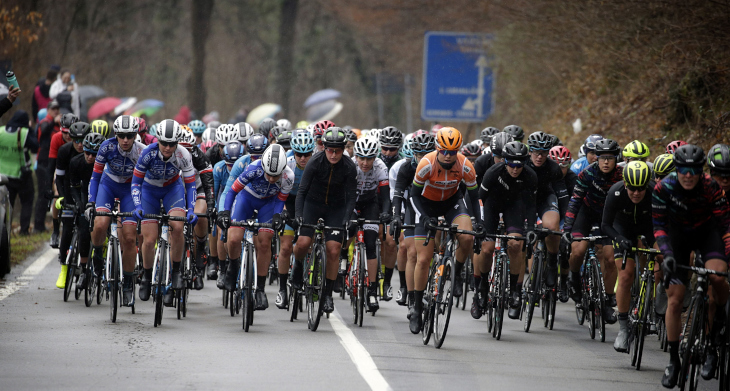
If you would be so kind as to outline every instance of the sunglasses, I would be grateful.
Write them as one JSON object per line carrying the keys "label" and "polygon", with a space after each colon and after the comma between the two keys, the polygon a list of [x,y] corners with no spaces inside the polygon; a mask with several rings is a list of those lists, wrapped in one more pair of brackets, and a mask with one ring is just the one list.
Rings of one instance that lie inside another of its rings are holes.
{"label": "sunglasses", "polygon": [[121,134],[117,134],[116,137],[119,139],[134,139],[136,136],[136,134],[132,133],[125,133]]}
{"label": "sunglasses", "polygon": [[95,150],[94,152],[84,151],[84,152],[86,155],[95,156],[97,155],[97,153]]}
{"label": "sunglasses", "polygon": [[628,185],[626,185],[626,189],[629,191],[634,192],[639,192],[644,191],[648,188],[645,186],[641,187],[637,187]]}
{"label": "sunglasses", "polygon": [[676,169],[679,174],[685,175],[689,174],[690,175],[697,175],[701,174],[703,170],[702,167],[693,167],[681,166],[677,166]]}
{"label": "sunglasses", "polygon": [[343,153],[344,149],[336,148],[325,148],[325,151],[329,153],[334,155],[341,154]]}
{"label": "sunglasses", "polygon": [[178,143],[176,142],[169,142],[158,140],[158,142],[161,146],[166,147],[172,147],[177,146]]}
{"label": "sunglasses", "polygon": [[726,179],[729,178],[730,178],[730,173],[719,172],[715,170],[711,170],[711,175]]}
{"label": "sunglasses", "polygon": [[521,168],[525,165],[521,162],[517,161],[508,161],[505,163],[508,167],[515,168]]}
{"label": "sunglasses", "polygon": [[382,149],[383,151],[392,152],[398,151],[399,148],[395,147],[382,147]]}
{"label": "sunglasses", "polygon": [[297,158],[310,157],[312,154],[312,152],[308,152],[310,153],[295,153],[295,157]]}
{"label": "sunglasses", "polygon": [[550,151],[546,150],[536,149],[532,149],[531,148],[530,153],[540,156],[544,157],[548,155]]}
{"label": "sunglasses", "polygon": [[599,160],[607,161],[616,160],[616,156],[614,155],[603,155],[598,157]]}
{"label": "sunglasses", "polygon": [[73,143],[77,144],[81,144],[83,142],[83,138],[72,138]]}
{"label": "sunglasses", "polygon": [[439,150],[439,153],[445,156],[453,156],[457,154],[459,152],[457,151]]}

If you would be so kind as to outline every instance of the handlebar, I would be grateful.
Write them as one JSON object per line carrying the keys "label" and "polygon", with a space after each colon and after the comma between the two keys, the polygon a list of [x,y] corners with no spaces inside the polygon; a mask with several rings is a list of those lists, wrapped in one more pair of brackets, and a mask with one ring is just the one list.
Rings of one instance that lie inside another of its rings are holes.
{"label": "handlebar", "polygon": [[400,245],[399,244],[400,231],[403,229],[413,229],[415,228],[415,224],[403,224],[398,226],[398,229],[396,233],[395,231],[393,236],[396,246]]}
{"label": "handlebar", "polygon": [[623,251],[622,270],[625,270],[626,265],[627,257],[630,252],[633,253],[641,253],[653,255],[660,255],[661,251],[651,248],[652,249],[642,248],[633,247],[629,250]]}
{"label": "handlebar", "polygon": [[471,235],[477,238],[481,238],[485,237],[486,233],[482,231],[474,231],[458,229],[458,224],[447,224],[440,221],[437,226],[433,226],[426,221],[425,226],[428,230],[428,234],[424,243],[424,246],[427,246],[433,236],[434,231],[440,231],[463,234]]}

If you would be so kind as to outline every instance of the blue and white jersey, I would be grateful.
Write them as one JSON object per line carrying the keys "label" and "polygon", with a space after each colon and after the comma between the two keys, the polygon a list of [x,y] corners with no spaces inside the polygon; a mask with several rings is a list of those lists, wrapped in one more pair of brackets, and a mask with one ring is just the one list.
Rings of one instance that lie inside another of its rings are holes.
{"label": "blue and white jersey", "polygon": [[111,138],[103,142],[98,151],[89,185],[89,202],[95,202],[99,184],[103,175],[118,183],[130,183],[139,157],[146,146],[140,142],[135,142],[129,151],[124,151],[119,147],[117,138]]}
{"label": "blue and white jersey", "polygon": [[570,170],[574,172],[577,175],[586,168],[589,164],[586,157],[584,156],[577,160],[570,166]]}
{"label": "blue and white jersey", "polygon": [[286,156],[287,158],[292,157],[293,157],[295,153],[293,149],[290,149],[290,150],[286,152]]}
{"label": "blue and white jersey", "polygon": [[[234,181],[243,173],[253,160],[251,155],[246,155],[239,158],[230,170],[228,179],[227,180],[220,196],[221,206],[225,200],[227,194],[229,190],[233,185]],[[256,159],[257,159],[261,156],[257,154]]]}
{"label": "blue and white jersey", "polygon": [[134,176],[137,178],[144,178],[145,182],[153,186],[162,187],[166,186],[178,180],[182,172],[185,183],[195,183],[196,174],[190,153],[183,146],[178,146],[172,156],[168,159],[164,159],[157,143],[152,143],[143,150],[134,169]]}
{"label": "blue and white jersey", "polygon": [[214,191],[216,202],[216,208],[223,204],[226,198],[222,198],[223,193],[223,189],[228,180],[230,172],[226,162],[223,160],[216,164],[213,170],[214,184]]}
{"label": "blue and white jersey", "polygon": [[[260,159],[249,165],[243,173],[236,178],[229,192],[226,196],[224,206],[224,210],[230,210],[236,196],[242,189],[255,198],[262,199],[271,198],[278,195],[277,200],[283,203],[288,196],[292,188],[294,181],[294,172],[287,166],[278,181],[272,184],[267,180]],[[233,177],[232,173],[229,180]]]}
{"label": "blue and white jersey", "polygon": [[296,161],[294,156],[292,156],[287,158],[287,165],[294,173],[294,181],[293,186],[289,194],[296,196],[300,182],[304,169],[299,167]]}

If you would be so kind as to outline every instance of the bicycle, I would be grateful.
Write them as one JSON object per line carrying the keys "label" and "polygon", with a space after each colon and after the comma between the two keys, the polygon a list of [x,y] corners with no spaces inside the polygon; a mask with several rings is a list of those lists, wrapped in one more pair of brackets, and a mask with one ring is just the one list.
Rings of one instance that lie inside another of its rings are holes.
{"label": "bicycle", "polygon": [[[303,286],[302,292],[298,292],[303,295],[305,299],[308,318],[308,329],[314,332],[316,331],[320,322],[323,311],[323,300],[325,288],[326,254],[324,231],[342,231],[344,227],[330,227],[324,225],[324,221],[321,217],[316,224],[306,224],[300,221],[298,227],[294,240],[296,242],[302,227],[313,228],[315,232],[311,251],[306,258],[304,271]],[[294,308],[295,302],[290,302],[290,308]]]}
{"label": "bicycle", "polygon": [[600,262],[597,257],[594,246],[596,241],[608,238],[607,236],[588,236],[580,238],[570,238],[571,241],[589,241],[589,246],[584,257],[582,267],[581,282],[582,296],[581,303],[576,303],[576,315],[581,326],[587,318],[589,321],[589,334],[591,339],[595,339],[597,330],[599,335],[601,342],[605,342],[605,320],[603,317],[603,308],[606,296]]}
{"label": "bicycle", "polygon": [[[184,256],[184,260],[180,265],[180,272],[185,286],[177,294],[177,318],[186,317],[189,292],[196,278],[205,278],[204,273],[201,274],[196,265],[196,251],[204,251],[204,249],[196,249],[196,245],[193,232],[194,226],[186,221],[184,228],[185,247]],[[199,217],[207,217],[207,214],[195,213]]]}
{"label": "bicycle", "polygon": [[[67,302],[74,283],[78,281],[79,272],[81,271],[80,256],[78,249],[78,230],[76,229],[79,217],[76,205],[72,204],[66,206],[61,212],[61,219],[72,218],[73,220],[73,232],[72,239],[65,258],[63,264],[67,266],[67,271],[65,285],[63,292],[63,298],[64,302]],[[80,287],[76,286],[75,293],[75,299],[78,300],[80,296]],[[71,228],[64,226],[64,229]]]}
{"label": "bicycle", "polygon": [[[634,253],[635,267],[635,276],[634,283],[632,287],[632,298],[629,313],[629,347],[631,358],[631,365],[636,367],[636,371],[640,369],[645,337],[649,333],[651,325],[657,325],[653,318],[655,314],[654,309],[654,273],[655,257],[662,253],[658,250],[632,247],[629,251],[624,251],[622,265],[622,270],[626,268],[626,263],[629,252]],[[647,259],[646,266],[641,273],[637,254],[647,254]]]}
{"label": "bicycle", "polygon": [[459,229],[457,224],[450,224],[442,222],[435,226],[426,223],[428,234],[423,245],[426,246],[434,236],[435,231],[443,231],[446,235],[444,256],[438,256],[438,249],[434,248],[434,259],[429,272],[429,280],[424,295],[427,305],[423,312],[423,339],[424,345],[428,344],[432,331],[434,335],[434,345],[437,349],[442,346],[446,336],[454,299],[453,294],[453,289],[456,283],[456,263],[455,254],[459,244],[455,234],[465,234],[480,238],[484,236],[483,232],[472,231]]}
{"label": "bicycle", "polygon": [[[133,213],[129,212],[119,212],[119,200],[115,200],[114,206],[111,212],[94,211],[90,224],[90,229],[93,230],[94,222],[94,217],[98,216],[107,217],[111,217],[109,228],[110,230],[105,260],[105,272],[102,279],[100,288],[106,287],[106,295],[108,301],[111,297],[110,304],[110,318],[113,323],[116,322],[117,312],[120,302],[124,280],[122,265],[121,250],[118,234],[117,220],[121,217],[133,217]],[[133,315],[135,312],[134,297],[132,301],[129,305]],[[134,285],[134,278],[132,282]]]}
{"label": "bicycle", "polygon": [[[719,272],[705,268],[699,252],[695,252],[694,266],[677,265],[677,268],[694,272],[697,278],[695,292],[692,296],[687,316],[680,335],[680,342],[679,353],[682,358],[678,387],[683,391],[689,382],[689,390],[697,390],[702,365],[709,349],[714,349],[710,344],[708,332],[711,328],[708,315],[709,309],[709,297],[708,293],[709,279],[708,275],[714,275],[728,277],[728,273]],[[663,284],[667,288],[671,277],[666,275]],[[727,386],[727,379],[725,379],[724,385]]]}
{"label": "bicycle", "polygon": [[535,307],[541,305],[544,322],[544,326],[552,330],[554,322],[555,306],[557,299],[557,291],[555,286],[549,287],[544,283],[546,269],[547,249],[545,242],[546,238],[551,235],[561,236],[562,232],[549,230],[545,228],[535,227],[533,231],[527,235],[527,243],[535,243],[534,250],[532,245],[527,246],[528,254],[525,259],[530,259],[529,253],[532,252],[533,261],[529,273],[529,278],[524,281],[523,288],[523,298],[521,316],[523,318],[523,328],[525,332],[529,332],[534,312]]}
{"label": "bicycle", "polygon": [[[495,243],[494,258],[490,275],[490,287],[488,295],[487,309],[488,321],[488,329],[496,340],[500,340],[503,324],[505,308],[509,306],[510,294],[509,272],[510,268],[510,260],[506,250],[507,248],[507,241],[511,240],[522,241],[527,241],[526,237],[506,235],[504,234],[484,234],[484,237],[495,239]],[[504,232],[504,225],[501,221],[497,232]]]}
{"label": "bicycle", "polygon": [[160,234],[158,240],[153,267],[153,276],[151,281],[153,298],[155,305],[154,327],[161,325],[164,307],[163,302],[163,297],[172,287],[171,277],[172,275],[172,262],[170,254],[169,231],[170,229],[169,222],[174,221],[187,222],[187,218],[183,216],[171,216],[168,214],[145,214],[142,218],[158,220],[160,223]]}
{"label": "bicycle", "polygon": [[[381,224],[380,220],[366,220],[362,217],[351,221],[357,224],[357,230],[352,261],[349,265],[347,273],[346,283],[346,287],[350,297],[351,306],[353,313],[353,323],[361,327],[362,325],[365,312],[370,312],[366,307],[367,305],[366,300],[370,282],[370,277],[368,273],[366,252],[364,238],[364,224]],[[373,317],[376,312],[372,312]]]}

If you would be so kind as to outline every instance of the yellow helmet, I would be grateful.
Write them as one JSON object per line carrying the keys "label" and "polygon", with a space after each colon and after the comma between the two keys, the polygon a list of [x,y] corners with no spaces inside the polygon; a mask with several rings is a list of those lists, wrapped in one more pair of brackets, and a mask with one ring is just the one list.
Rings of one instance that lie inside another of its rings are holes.
{"label": "yellow helmet", "polygon": [[624,158],[643,159],[647,158],[650,154],[649,148],[644,143],[637,140],[635,140],[625,146],[622,153]]}
{"label": "yellow helmet", "polygon": [[648,166],[645,162],[641,161],[632,161],[627,164],[623,171],[623,175],[625,184],[631,187],[638,188],[645,188],[649,182],[650,176],[650,171]]}
{"label": "yellow helmet", "polygon": [[91,124],[91,133],[97,133],[102,135],[105,139],[110,137],[110,129],[108,124],[106,120],[96,119],[98,120],[94,120]]}

